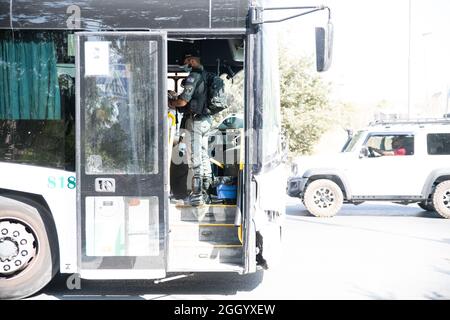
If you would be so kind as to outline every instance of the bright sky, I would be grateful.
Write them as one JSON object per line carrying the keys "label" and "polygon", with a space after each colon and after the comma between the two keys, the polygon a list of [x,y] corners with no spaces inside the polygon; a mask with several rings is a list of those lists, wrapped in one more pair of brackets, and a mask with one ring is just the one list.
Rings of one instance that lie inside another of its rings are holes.
{"label": "bright sky", "polygon": [[[333,91],[336,98],[361,104],[375,105],[384,100],[393,111],[407,113],[408,89],[408,60],[409,2],[411,2],[411,114],[418,113],[431,108],[426,109],[424,104],[435,104],[441,115],[445,110],[445,97],[450,83],[450,0],[444,0],[310,0],[282,0],[274,2],[277,6],[326,4],[331,8],[334,27],[334,43],[332,68],[323,76],[333,82]],[[289,46],[309,55],[314,54],[314,27],[326,25],[327,15],[324,11],[283,23],[282,27],[287,29]]]}

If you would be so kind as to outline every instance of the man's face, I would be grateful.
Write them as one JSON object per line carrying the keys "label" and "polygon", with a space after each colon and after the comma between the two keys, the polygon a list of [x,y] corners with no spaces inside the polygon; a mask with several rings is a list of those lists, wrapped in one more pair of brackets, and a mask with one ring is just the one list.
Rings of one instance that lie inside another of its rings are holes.
{"label": "man's face", "polygon": [[195,58],[191,57],[186,57],[184,61],[184,65],[189,65],[191,67],[195,67],[199,64],[197,64],[197,60]]}
{"label": "man's face", "polygon": [[402,139],[396,138],[398,139],[394,139],[392,142],[393,149],[394,148],[400,148],[402,145]]}

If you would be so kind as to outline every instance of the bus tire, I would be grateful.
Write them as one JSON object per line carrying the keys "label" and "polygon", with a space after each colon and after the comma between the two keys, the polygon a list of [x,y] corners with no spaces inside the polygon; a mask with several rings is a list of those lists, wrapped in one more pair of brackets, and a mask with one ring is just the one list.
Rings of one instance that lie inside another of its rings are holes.
{"label": "bus tire", "polygon": [[437,185],[433,194],[432,201],[433,205],[435,209],[438,214],[445,218],[450,219],[450,180],[447,180],[442,182]]}
{"label": "bus tire", "polygon": [[307,210],[313,215],[317,217],[334,217],[341,208],[343,204],[343,195],[342,191],[338,185],[334,182],[330,180],[326,179],[319,179],[310,183],[307,187],[305,191],[304,198],[304,204]]}
{"label": "bus tire", "polygon": [[[38,206],[34,207],[25,203],[9,199],[6,203],[0,203],[0,245],[3,244],[2,257],[0,261],[0,299],[18,299],[27,297],[37,292],[49,283],[58,270],[58,264],[55,258],[56,253],[52,250],[51,243],[57,243],[56,234],[48,233],[44,221],[47,218],[39,213],[49,213],[42,207]],[[35,207],[39,207],[39,211]]]}

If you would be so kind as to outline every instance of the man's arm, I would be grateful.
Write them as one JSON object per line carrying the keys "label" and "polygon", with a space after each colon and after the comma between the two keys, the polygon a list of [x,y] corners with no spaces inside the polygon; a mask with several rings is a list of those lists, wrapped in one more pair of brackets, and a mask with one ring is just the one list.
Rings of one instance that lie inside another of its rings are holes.
{"label": "man's arm", "polygon": [[191,99],[192,99],[195,89],[200,80],[201,76],[197,73],[191,73],[186,79],[183,92],[180,95],[176,100],[169,101],[169,107],[173,108],[180,107],[186,107]]}
{"label": "man's arm", "polygon": [[186,107],[188,103],[186,100],[179,98],[175,100],[169,100],[169,104],[168,102],[170,108],[182,107]]}
{"label": "man's arm", "polygon": [[370,147],[368,147],[372,150],[380,154],[381,155],[386,156],[390,156],[394,155],[394,151],[390,151],[378,149],[379,148]]}

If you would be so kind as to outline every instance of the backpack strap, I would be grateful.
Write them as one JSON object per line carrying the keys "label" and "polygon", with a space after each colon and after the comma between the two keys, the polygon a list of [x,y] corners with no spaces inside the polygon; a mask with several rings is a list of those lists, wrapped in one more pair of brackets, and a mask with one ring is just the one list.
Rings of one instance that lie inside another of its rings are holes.
{"label": "backpack strap", "polygon": [[202,115],[208,115],[208,110],[209,90],[209,85],[208,80],[209,72],[205,70],[203,70],[201,71],[201,75],[203,82],[203,89],[204,91],[202,95],[202,100],[203,106],[202,111]]}
{"label": "backpack strap", "polygon": [[205,86],[205,90],[207,94],[208,93],[209,83],[209,81],[208,81],[210,73],[208,71],[204,70],[202,70],[201,75]]}

